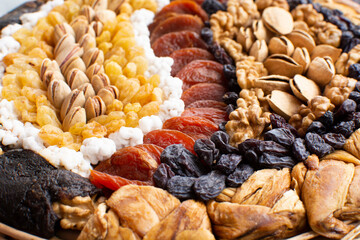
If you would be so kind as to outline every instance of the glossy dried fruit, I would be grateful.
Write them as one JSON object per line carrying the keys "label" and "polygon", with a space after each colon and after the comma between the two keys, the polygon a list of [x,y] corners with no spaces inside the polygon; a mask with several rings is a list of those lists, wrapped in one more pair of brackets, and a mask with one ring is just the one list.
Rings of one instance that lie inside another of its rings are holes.
{"label": "glossy dried fruit", "polygon": [[234,147],[229,144],[230,137],[229,136],[226,132],[221,131],[217,131],[211,136],[211,140],[220,151],[220,152],[225,154],[230,153],[238,153],[238,149]]}
{"label": "glossy dried fruit", "polygon": [[242,156],[237,154],[222,154],[218,161],[217,162],[215,168],[221,171],[225,174],[227,175],[231,174],[235,170],[238,165],[242,160]]}
{"label": "glossy dried fruit", "polygon": [[201,100],[211,100],[220,101],[222,100],[222,96],[225,94],[226,90],[222,85],[215,83],[199,83],[194,85],[185,91],[183,93],[181,98],[184,102],[185,106],[186,106],[196,101]]}
{"label": "glossy dried fruit", "polygon": [[357,105],[355,101],[351,99],[346,99],[341,105],[338,110],[339,111],[336,111],[335,115],[334,115],[336,119],[339,119],[351,113],[356,111],[356,109]]}
{"label": "glossy dried fruit", "polygon": [[246,181],[254,172],[254,170],[250,165],[246,164],[239,164],[238,166],[233,173],[230,174],[226,179],[226,185],[229,187],[238,187]]}
{"label": "glossy dried fruit", "polygon": [[355,125],[354,121],[343,121],[336,125],[333,130],[335,133],[339,133],[345,136],[345,138],[349,138],[351,134],[355,131]]}
{"label": "glossy dried fruit", "polygon": [[203,165],[208,167],[208,168],[212,167],[220,157],[220,153],[213,142],[211,140],[207,139],[199,139],[195,141],[194,150],[197,155],[199,159],[203,164]]}
{"label": "glossy dried fruit", "polygon": [[217,62],[218,62],[224,65],[227,64],[235,65],[233,60],[227,53],[224,48],[222,48],[219,44],[214,42],[214,43],[209,46],[209,50],[214,56]]}
{"label": "glossy dried fruit", "polygon": [[191,177],[177,176],[173,176],[167,183],[167,191],[176,197],[182,200],[192,198],[194,198],[193,186],[196,178]]}
{"label": "glossy dried fruit", "polygon": [[307,148],[310,152],[315,154],[320,158],[334,151],[334,149],[321,138],[322,137],[315,133],[307,133],[305,136],[305,143]]}
{"label": "glossy dried fruit", "polygon": [[266,132],[264,135],[264,140],[271,140],[276,142],[282,145],[287,147],[291,147],[294,142],[295,138],[294,136],[289,129],[285,128],[276,128]]}
{"label": "glossy dried fruit", "polygon": [[327,133],[322,136],[322,137],[325,141],[325,142],[333,147],[333,148],[338,149],[342,149],[346,141],[346,139],[342,134],[338,133]]}
{"label": "glossy dried fruit", "polygon": [[298,132],[297,131],[293,126],[288,123],[287,123],[285,119],[279,115],[273,113],[273,114],[270,115],[270,119],[272,127],[273,128],[284,128],[289,129],[294,136],[299,136]]}
{"label": "glossy dried fruit", "polygon": [[239,93],[235,92],[226,92],[223,96],[223,101],[227,104],[237,105],[237,101],[239,97]]}
{"label": "glossy dried fruit", "polygon": [[211,15],[217,12],[218,11],[226,11],[226,7],[220,2],[217,0],[205,0],[201,5],[201,6],[207,13],[207,14]]}
{"label": "glossy dried fruit", "polygon": [[199,100],[192,103],[185,107],[188,108],[214,108],[219,109],[225,111],[226,111],[226,107],[227,105],[223,102],[212,100]]}
{"label": "glossy dried fruit", "polygon": [[207,13],[202,9],[200,5],[193,1],[187,0],[179,0],[171,2],[170,3],[161,9],[161,11],[156,14],[156,18],[165,14],[169,12],[175,12],[181,14],[187,14],[196,15],[200,17],[203,21],[207,21],[208,19]]}
{"label": "glossy dried fruit", "polygon": [[307,130],[307,132],[313,132],[318,134],[321,135],[325,133],[326,133],[326,127],[319,121],[313,121],[310,125]]}
{"label": "glossy dried fruit", "polygon": [[273,141],[260,141],[256,149],[255,150],[258,155],[262,154],[263,153],[267,153],[272,155],[281,157],[284,156],[289,156],[290,154],[290,152],[288,148],[281,145]]}
{"label": "glossy dried fruit", "polygon": [[296,138],[293,145],[292,150],[293,154],[297,161],[302,162],[306,160],[310,155],[309,151],[307,151],[305,144],[305,140],[301,138]]}
{"label": "glossy dried fruit", "polygon": [[155,184],[155,186],[165,189],[166,189],[167,184],[168,180],[174,176],[175,176],[175,173],[171,170],[170,166],[164,163],[161,163],[153,175],[153,179]]}
{"label": "glossy dried fruit", "polygon": [[154,158],[159,165],[161,163],[160,158],[160,156],[164,148],[161,147],[153,144],[138,144],[140,145],[136,145],[135,147],[145,151],[150,154],[150,156]]}
{"label": "glossy dried fruit", "polygon": [[273,155],[268,153],[265,153],[261,155],[258,161],[258,164],[260,168],[271,168],[278,169],[287,168],[291,168],[295,166],[297,162],[290,156],[281,156],[283,157]]}
{"label": "glossy dried fruit", "polygon": [[225,187],[225,182],[226,176],[221,173],[220,171],[216,170],[215,170],[206,175],[204,175],[195,180],[195,182],[193,186],[194,191],[197,197],[204,201],[206,201],[216,197],[222,192]]}
{"label": "glossy dried fruit", "polygon": [[214,122],[217,125],[225,121],[228,121],[228,117],[226,111],[221,110],[214,108],[188,108],[187,107],[181,115],[182,116],[197,116],[202,117]]}
{"label": "glossy dried fruit", "polygon": [[328,129],[332,128],[332,127],[334,123],[334,115],[332,111],[329,111],[325,112],[325,114],[321,116],[318,120],[320,122]]}

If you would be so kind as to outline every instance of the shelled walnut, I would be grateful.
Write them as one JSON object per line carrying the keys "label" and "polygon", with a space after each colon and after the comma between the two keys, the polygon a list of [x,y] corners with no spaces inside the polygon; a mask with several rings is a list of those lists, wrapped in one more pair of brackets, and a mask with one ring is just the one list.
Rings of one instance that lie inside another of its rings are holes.
{"label": "shelled walnut", "polygon": [[357,80],[350,78],[337,74],[325,88],[323,94],[330,99],[331,103],[338,107],[339,106],[346,100],[351,92],[355,89],[355,85],[357,81]]}

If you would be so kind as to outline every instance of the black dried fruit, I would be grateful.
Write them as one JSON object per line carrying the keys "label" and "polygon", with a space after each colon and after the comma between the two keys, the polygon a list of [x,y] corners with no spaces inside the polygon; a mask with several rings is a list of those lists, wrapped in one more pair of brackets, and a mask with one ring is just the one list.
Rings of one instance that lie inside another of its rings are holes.
{"label": "black dried fruit", "polygon": [[[356,63],[349,66],[349,72],[348,77],[353,78],[357,80],[360,80],[360,64],[358,63]],[[356,88],[357,91],[360,91],[360,87]]]}
{"label": "black dried fruit", "polygon": [[292,134],[296,137],[300,136],[299,135],[297,131],[293,126],[288,123],[287,123],[285,119],[279,115],[273,113],[273,114],[270,115],[270,119],[271,123],[273,129],[278,128],[285,128],[290,130]]}
{"label": "black dried fruit", "polygon": [[223,71],[225,78],[229,80],[230,79],[235,79],[237,78],[236,73],[236,67],[234,65],[230,64],[225,64],[223,67]]}
{"label": "black dried fruit", "polygon": [[216,170],[215,170],[207,174],[202,176],[197,179],[196,180],[193,186],[194,191],[197,197],[202,200],[205,201],[209,200],[218,196],[225,188],[225,182],[226,176],[221,173],[220,171]]}
{"label": "black dried fruit", "polygon": [[346,99],[341,105],[338,110],[335,114],[335,119],[339,119],[349,114],[356,111],[356,109],[357,105],[355,101],[351,99]]}
{"label": "black dried fruit", "polygon": [[252,150],[248,150],[244,155],[244,161],[245,161],[250,164],[253,165],[257,163],[258,159],[257,153],[256,152]]}
{"label": "black dried fruit", "polygon": [[348,29],[348,28],[347,24],[340,19],[339,16],[333,15],[329,16],[328,17],[328,22],[329,22],[335,25],[342,31],[347,31]]}
{"label": "black dried fruit", "polygon": [[220,131],[226,132],[226,127],[227,121],[223,121],[225,122],[221,122],[218,126]]}
{"label": "black dried fruit", "polygon": [[355,129],[355,125],[354,121],[343,121],[336,125],[333,130],[335,133],[339,133],[343,135],[347,138],[353,133]]}
{"label": "black dried fruit", "polygon": [[358,38],[352,38],[347,46],[345,47],[344,52],[348,52],[354,47],[359,44],[360,44],[360,39]]}
{"label": "black dried fruit", "polygon": [[290,11],[296,8],[297,5],[303,4],[307,4],[309,2],[306,0],[290,0],[286,1],[288,2],[290,9]]}
{"label": "black dried fruit", "polygon": [[237,103],[236,103],[239,97],[239,94],[235,92],[226,92],[223,96],[223,101],[227,104],[231,104],[236,106]]}
{"label": "black dried fruit", "polygon": [[291,147],[295,139],[294,135],[293,135],[289,129],[283,128],[276,128],[266,132],[264,135],[264,139],[267,140],[271,140],[280,144],[287,147]]}
{"label": "black dried fruit", "polygon": [[224,5],[218,1],[216,0],[205,0],[201,5],[201,7],[209,14],[207,15],[211,15],[217,12],[218,11],[226,11],[226,9]]}
{"label": "black dried fruit", "polygon": [[332,10],[326,7],[322,6],[320,8],[320,13],[323,14],[323,15],[325,19],[326,20],[333,15]]}
{"label": "black dried fruit", "polygon": [[210,46],[209,44],[208,50],[214,55],[215,60],[224,65],[225,64],[234,64],[233,60],[221,46],[217,43],[213,42]]}
{"label": "black dried fruit", "polygon": [[307,148],[311,153],[315,154],[320,158],[324,157],[325,155],[329,154],[334,151],[333,147],[325,142],[321,137],[321,136],[315,133],[307,133],[305,136],[305,143]]}
{"label": "black dried fruit", "polygon": [[332,127],[334,123],[334,116],[333,112],[329,111],[328,111],[317,120],[322,123],[323,123],[324,126],[328,129],[332,128]]}
{"label": "black dried fruit", "polygon": [[293,154],[296,160],[300,162],[306,160],[310,154],[309,151],[307,151],[305,144],[305,140],[301,138],[296,138],[293,145],[292,150],[293,150]]}
{"label": "black dried fruit", "polygon": [[359,92],[360,92],[360,81],[357,81],[355,85],[355,89],[353,89]]}
{"label": "black dried fruit", "polygon": [[350,43],[351,41],[354,37],[353,33],[350,31],[343,31],[342,34],[341,38],[340,47],[341,49],[345,50]]}
{"label": "black dried fruit", "polygon": [[166,189],[166,187],[168,180],[174,176],[175,176],[175,173],[171,170],[170,166],[164,163],[161,163],[156,170],[153,175],[153,179],[156,185],[156,186],[161,188]]}
{"label": "black dried fruit", "polygon": [[247,151],[251,150],[256,151],[257,148],[261,141],[262,140],[254,139],[246,139],[246,140],[239,144],[238,147],[240,154],[244,155]]}
{"label": "black dried fruit", "polygon": [[201,34],[200,32],[201,36],[201,37],[208,45],[212,44],[213,40],[213,34],[212,30],[208,27],[204,27],[203,29],[202,27]]}
{"label": "black dried fruit", "polygon": [[217,162],[216,165],[216,169],[220,170],[227,175],[228,175],[234,171],[238,165],[242,160],[242,156],[237,154],[222,154],[220,158]]}
{"label": "black dried fruit", "polygon": [[355,129],[356,129],[360,128],[360,112],[354,112],[353,114],[352,112],[351,118],[349,120],[354,122],[355,124]]}
{"label": "black dried fruit", "polygon": [[195,141],[194,148],[195,153],[198,155],[199,159],[203,164],[209,168],[214,164],[215,164],[217,160],[220,156],[220,152],[219,151],[211,140],[207,139],[199,139]]}
{"label": "black dried fruit", "polygon": [[260,141],[260,143],[258,146],[257,150],[257,154],[259,155],[263,153],[268,153],[275,156],[286,156],[290,155],[290,153],[289,149],[273,141]]}
{"label": "black dried fruit", "polygon": [[267,153],[265,153],[261,155],[258,161],[258,164],[261,169],[264,168],[282,169],[283,168],[291,168],[295,166],[297,162],[290,156],[277,156]]}
{"label": "black dried fruit", "polygon": [[338,149],[342,149],[346,141],[346,139],[342,134],[336,133],[327,133],[328,134],[324,134],[322,137],[325,141],[325,142],[333,147],[333,148]]}
{"label": "black dried fruit", "polygon": [[235,171],[226,178],[226,185],[229,187],[238,187],[246,181],[254,172],[254,170],[250,165],[246,164],[239,164]]}
{"label": "black dried fruit", "polygon": [[182,200],[188,199],[190,198],[194,198],[193,186],[195,182],[196,178],[192,177],[180,176],[175,176],[168,180],[166,189],[169,193]]}
{"label": "black dried fruit", "polygon": [[360,103],[360,92],[354,91],[352,91],[349,95],[349,99],[351,99],[355,101],[357,105],[358,104]]}
{"label": "black dried fruit", "polygon": [[313,121],[310,125],[307,130],[307,132],[313,132],[318,134],[321,135],[325,133],[326,133],[326,128],[322,122],[318,121]]}
{"label": "black dried fruit", "polygon": [[221,153],[238,153],[238,149],[230,145],[229,142],[230,137],[229,136],[226,132],[220,131],[216,131],[218,132],[213,133],[210,139],[215,143],[216,148],[218,148],[219,149]]}
{"label": "black dried fruit", "polygon": [[226,106],[226,111],[227,115],[228,115],[232,114],[230,113],[237,109],[237,106],[232,104],[230,104]]}

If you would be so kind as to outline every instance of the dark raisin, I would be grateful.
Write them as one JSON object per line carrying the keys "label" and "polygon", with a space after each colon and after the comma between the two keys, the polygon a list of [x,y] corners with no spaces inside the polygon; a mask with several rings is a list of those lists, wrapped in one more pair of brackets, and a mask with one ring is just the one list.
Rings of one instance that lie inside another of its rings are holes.
{"label": "dark raisin", "polygon": [[183,200],[191,198],[194,198],[193,186],[195,182],[196,178],[190,177],[179,176],[175,176],[168,180],[166,190],[171,194],[178,198]]}
{"label": "dark raisin", "polygon": [[344,50],[345,50],[350,43],[351,41],[354,37],[353,33],[349,31],[343,31],[341,37],[340,48]]}
{"label": "dark raisin", "polygon": [[271,168],[278,169],[287,168],[291,168],[295,166],[297,162],[290,156],[283,156],[281,157],[273,155],[268,153],[265,153],[261,155],[259,159],[258,164],[261,169],[264,168]]}
{"label": "dark raisin", "polygon": [[333,147],[333,148],[338,149],[342,149],[345,143],[346,139],[342,134],[336,133],[326,133],[328,134],[324,134],[322,137],[325,141],[325,142]]}
{"label": "dark raisin", "polygon": [[201,37],[208,45],[212,44],[213,40],[213,33],[211,29],[207,27],[203,27],[205,28],[202,28],[201,33]]}
{"label": "dark raisin", "polygon": [[230,64],[225,64],[223,67],[223,72],[226,79],[236,78],[236,67],[234,65]]}
{"label": "dark raisin", "polygon": [[341,105],[338,110],[335,114],[335,119],[340,119],[345,116],[352,113],[353,112],[357,111],[356,110],[357,105],[355,101],[351,99],[346,99]]}
{"label": "dark raisin", "polygon": [[330,16],[328,16],[328,21],[333,24],[337,26],[341,31],[347,31],[348,29],[348,27],[346,23],[342,21],[341,20],[338,16],[334,15]]}
{"label": "dark raisin", "polygon": [[201,7],[209,14],[207,15],[211,15],[217,12],[218,11],[226,11],[226,9],[224,5],[218,1],[216,0],[205,0],[201,5]]}
{"label": "dark raisin", "polygon": [[313,121],[310,125],[307,130],[307,132],[313,132],[318,134],[321,135],[325,133],[326,133],[326,128],[323,124],[322,122],[318,121]]}
{"label": "dark raisin", "polygon": [[264,134],[264,139],[267,140],[271,140],[280,144],[287,147],[291,147],[295,139],[294,135],[293,135],[289,129],[283,128],[276,128],[269,131]]}
{"label": "dark raisin", "polygon": [[248,150],[244,155],[244,161],[252,165],[256,164],[258,160],[258,157],[256,152],[252,150]]}
{"label": "dark raisin", "polygon": [[300,135],[298,134],[297,130],[294,127],[287,123],[285,119],[279,115],[275,114],[271,114],[270,117],[271,124],[273,129],[276,128],[285,128],[290,130],[292,134],[296,137]]}
{"label": "dark raisin", "polygon": [[242,160],[242,156],[237,154],[222,154],[220,158],[217,162],[216,165],[216,169],[220,170],[227,175],[228,175],[234,171],[237,166]]}
{"label": "dark raisin", "polygon": [[205,201],[209,200],[218,196],[223,190],[226,186],[225,187],[225,182],[226,176],[221,173],[220,171],[216,170],[215,170],[207,174],[202,176],[195,180],[195,182],[193,186],[193,189],[197,197],[202,200]]}
{"label": "dark raisin", "polygon": [[246,181],[254,172],[254,170],[250,165],[246,164],[239,164],[235,171],[226,178],[226,185],[229,187],[238,187]]}
{"label": "dark raisin", "polygon": [[360,39],[358,38],[352,38],[349,43],[344,49],[344,52],[348,52],[354,47],[359,44],[360,44]]}
{"label": "dark raisin", "polygon": [[240,92],[241,90],[240,86],[238,85],[237,78],[232,78],[227,80],[228,84],[227,84],[228,89],[232,89],[231,90],[236,92]]}
{"label": "dark raisin", "polygon": [[288,2],[290,9],[290,11],[296,8],[297,5],[303,4],[307,4],[309,2],[306,0],[290,0],[286,1]]}
{"label": "dark raisin", "polygon": [[218,132],[213,133],[210,139],[215,143],[216,148],[218,148],[219,149],[221,153],[237,153],[238,151],[238,149],[234,147],[229,144],[229,136],[226,132],[220,131],[216,131]]}
{"label": "dark raisin", "polygon": [[[354,63],[356,64],[351,64],[349,67],[349,72],[348,77],[353,78],[357,80],[360,80],[360,64],[358,63]],[[360,92],[360,84],[357,85],[359,86],[355,88],[356,91]]]}
{"label": "dark raisin", "polygon": [[204,27],[210,28],[211,26],[210,21],[204,21]]}
{"label": "dark raisin", "polygon": [[156,186],[161,188],[166,189],[166,187],[168,180],[174,176],[175,176],[174,172],[171,170],[170,166],[164,163],[161,163],[156,170],[153,175],[153,179],[156,185]]}
{"label": "dark raisin", "polygon": [[222,98],[225,103],[227,104],[231,104],[235,105],[238,103],[236,103],[239,97],[239,94],[235,92],[226,92],[223,96]]}
{"label": "dark raisin", "polygon": [[334,122],[334,117],[333,112],[329,111],[326,111],[324,115],[319,118],[318,121],[320,121],[325,127],[329,129],[333,126]]}
{"label": "dark raisin", "polygon": [[360,128],[360,112],[356,112],[352,113],[351,119],[348,120],[352,120],[355,124],[355,129],[356,129]]}
{"label": "dark raisin", "polygon": [[333,130],[335,133],[339,133],[343,135],[347,138],[353,133],[355,129],[355,125],[354,121],[343,121],[336,125]]}
{"label": "dark raisin", "polygon": [[321,138],[321,136],[315,133],[310,133],[312,132],[305,134],[305,143],[307,148],[311,153],[315,154],[320,158],[334,151],[334,149]]}
{"label": "dark raisin", "polygon": [[[359,92],[360,92],[360,81],[357,81],[355,85],[355,89],[353,89]],[[359,66],[359,73],[360,71],[360,64]]]}
{"label": "dark raisin", "polygon": [[352,91],[349,95],[349,99],[351,99],[355,101],[357,105],[358,104],[360,103],[360,92],[354,91]]}
{"label": "dark raisin", "polygon": [[225,50],[217,43],[213,42],[210,46],[209,44],[209,50],[214,56],[215,60],[224,65],[225,64],[232,64],[233,66],[234,62],[233,59],[229,56]]}
{"label": "dark raisin", "polygon": [[326,20],[333,15],[332,10],[328,8],[322,6],[320,9],[320,13],[322,13],[325,19]]}
{"label": "dark raisin", "polygon": [[226,106],[226,111],[227,115],[228,115],[232,114],[230,113],[236,110],[237,108],[237,106],[232,104],[230,104]]}
{"label": "dark raisin", "polygon": [[260,141],[260,143],[257,147],[257,154],[259,155],[263,153],[268,153],[275,156],[285,156],[290,155],[290,152],[288,148],[281,145],[273,141]]}
{"label": "dark raisin", "polygon": [[227,121],[223,121],[225,122],[221,122],[218,126],[220,131],[226,132],[226,127]]}
{"label": "dark raisin", "polygon": [[261,140],[255,139],[246,139],[246,140],[239,144],[238,147],[240,154],[244,154],[248,151],[251,150],[256,151],[256,150],[258,146],[261,142]]}
{"label": "dark raisin", "polygon": [[220,156],[220,154],[218,148],[217,150],[215,145],[211,140],[207,139],[198,139],[197,141],[196,139],[194,146],[194,150],[198,156],[200,161],[206,166],[210,167],[209,168],[214,164],[216,163],[216,161]]}
{"label": "dark raisin", "polygon": [[293,145],[292,150],[293,150],[293,154],[296,160],[300,161],[298,162],[305,161],[307,159],[310,154],[307,150],[305,144],[305,140],[301,138],[296,138]]}

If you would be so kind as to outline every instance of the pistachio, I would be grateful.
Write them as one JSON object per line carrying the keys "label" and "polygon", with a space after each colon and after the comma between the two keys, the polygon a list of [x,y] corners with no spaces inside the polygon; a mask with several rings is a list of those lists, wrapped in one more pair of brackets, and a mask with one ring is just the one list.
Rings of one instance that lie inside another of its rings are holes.
{"label": "pistachio", "polygon": [[58,24],[55,26],[54,31],[54,37],[55,43],[59,43],[58,42],[64,35],[69,34],[73,36],[75,39],[75,33],[73,29],[68,23],[64,22],[65,23]]}
{"label": "pistachio", "polygon": [[82,47],[84,49],[84,53],[85,52],[89,49],[97,47],[96,46],[96,41],[95,36],[94,36],[90,34],[84,34],[80,39],[78,42],[81,48]]}
{"label": "pistachio", "polygon": [[47,88],[48,86],[51,81],[57,79],[55,80],[65,81],[65,79],[63,75],[62,76],[61,72],[57,71],[48,71],[50,70],[46,71],[44,75],[43,82]]}
{"label": "pistachio", "polygon": [[48,98],[53,105],[57,108],[60,108],[62,104],[66,97],[67,96],[68,96],[71,91],[71,90],[69,87],[64,81],[55,79],[49,83],[47,94],[48,94]]}
{"label": "pistachio", "polygon": [[88,121],[93,118],[101,115],[105,114],[106,110],[106,106],[103,100],[98,96],[95,96],[91,98],[88,98],[85,104],[86,116]]}
{"label": "pistachio", "polygon": [[296,97],[303,101],[307,103],[308,101],[317,96],[321,95],[321,90],[319,86],[312,80],[305,77],[301,75],[295,75],[293,79],[290,80],[290,86],[292,91]]}
{"label": "pistachio", "polygon": [[323,57],[316,57],[310,64],[307,73],[307,77],[311,79],[316,82],[319,86],[323,87],[329,83],[331,81],[335,74],[335,67],[331,58],[327,56]]}
{"label": "pistachio", "polygon": [[112,85],[108,86],[103,87],[105,88],[100,89],[97,95],[101,97],[105,104],[107,106],[113,102],[115,98],[116,99],[117,99],[119,95],[119,91],[117,87]]}
{"label": "pistachio", "polygon": [[77,88],[85,83],[89,83],[90,82],[85,73],[79,69],[78,68],[74,68],[70,70],[67,75],[67,82],[70,87],[72,90]]}
{"label": "pistachio", "polygon": [[285,36],[282,36],[278,37],[274,37],[270,39],[269,46],[268,46],[270,54],[284,54],[290,56],[291,56],[294,50],[294,46],[290,40],[286,37]]}
{"label": "pistachio", "polygon": [[92,48],[88,50],[87,50],[82,57],[86,66],[87,67],[88,67],[93,64],[96,63],[100,65],[102,65],[104,62],[104,55],[103,51],[98,49],[99,48]]}
{"label": "pistachio", "polygon": [[62,71],[62,72],[66,77],[70,70],[71,70],[75,68],[79,69],[84,72],[86,71],[86,67],[85,64],[82,59],[78,56],[75,56],[66,61],[60,67]]}
{"label": "pistachio", "polygon": [[108,22],[115,22],[116,20],[116,15],[114,11],[109,10],[105,9],[107,10],[100,10],[96,11],[95,17],[94,19],[103,23],[104,24]]}
{"label": "pistachio", "polygon": [[293,44],[295,48],[297,47],[301,47],[299,48],[305,47],[308,51],[311,54],[316,45],[314,40],[312,36],[306,32],[302,30],[295,30],[285,36],[293,43]]}
{"label": "pistachio", "polygon": [[88,78],[91,79],[92,79],[93,76],[99,73],[104,73],[104,69],[103,65],[100,65],[96,63],[93,64],[87,68],[86,72],[85,72]]}
{"label": "pistachio", "polygon": [[109,4],[108,9],[109,9],[117,13],[118,13],[118,12],[120,8],[120,7],[124,1],[125,0],[113,0],[109,2]]}
{"label": "pistachio", "polygon": [[297,47],[294,52],[292,56],[293,59],[298,63],[303,66],[303,73],[306,72],[309,66],[311,61],[310,56],[308,51],[305,47],[299,48],[301,47]]}
{"label": "pistachio", "polygon": [[102,23],[99,21],[92,21],[90,24],[90,28],[91,26],[94,30],[96,36],[100,36],[101,32],[102,34],[103,28],[103,23]]}
{"label": "pistachio", "polygon": [[65,116],[69,113],[72,108],[79,106],[79,107],[83,107],[85,103],[85,97],[83,92],[77,89],[73,89],[66,97],[61,106],[60,114],[61,120],[64,120]]}
{"label": "pistachio", "polygon": [[74,125],[78,123],[86,123],[86,112],[84,108],[78,106],[73,108],[68,112],[63,121],[63,130],[65,131],[69,131],[70,128]]}
{"label": "pistachio", "polygon": [[264,41],[269,42],[270,39],[272,34],[264,25],[263,21],[261,20],[254,20],[252,24],[252,27],[253,33],[257,40],[266,40]]}
{"label": "pistachio", "polygon": [[95,11],[102,10],[106,10],[108,7],[108,0],[97,0],[93,1],[92,7]]}
{"label": "pistachio", "polygon": [[45,59],[44,59],[41,65],[40,72],[40,77],[46,86],[48,86],[49,82],[54,78],[60,78],[64,79],[60,71],[59,65],[58,64],[55,60],[51,60],[47,58]]}
{"label": "pistachio", "polygon": [[255,40],[255,36],[254,36],[252,31],[251,28],[247,28],[241,27],[237,35],[237,42],[241,44],[242,46],[246,51],[247,52],[249,51]]}
{"label": "pistachio", "polygon": [[340,56],[342,52],[343,51],[339,48],[336,48],[333,46],[325,44],[320,44],[322,45],[318,45],[314,48],[312,53],[311,54],[311,58],[312,60],[316,58],[317,57],[323,57],[327,56],[331,57],[332,61],[335,63]]}
{"label": "pistachio", "polygon": [[306,22],[297,20],[297,21],[294,22],[294,30],[301,30],[306,32],[310,32],[309,27]]}
{"label": "pistachio", "polygon": [[56,62],[59,64],[60,68],[61,69],[62,69],[64,65],[68,64],[69,60],[75,57],[81,57],[83,54],[83,49],[77,44],[76,44],[66,49],[56,55],[55,58]]}
{"label": "pistachio", "polygon": [[89,83],[85,83],[83,84],[76,89],[78,89],[83,92],[84,96],[85,96],[85,100],[86,100],[90,97],[94,97],[95,96],[95,92],[91,84]]}
{"label": "pistachio", "polygon": [[108,86],[110,85],[110,81],[108,76],[104,73],[99,73],[95,75],[91,78],[91,83],[96,93],[98,93],[98,91],[106,86]]}
{"label": "pistachio", "polygon": [[85,16],[88,22],[89,23],[93,21],[95,14],[95,12],[93,8],[87,5],[86,5],[81,9],[80,14],[84,16]]}
{"label": "pistachio", "polygon": [[297,74],[301,74],[303,71],[303,67],[290,57],[284,54],[273,54],[265,60],[264,65],[270,74],[287,76],[291,78],[292,77]]}
{"label": "pistachio", "polygon": [[299,109],[301,105],[301,103],[297,98],[290,94],[282,91],[281,91],[276,90],[272,91],[271,95],[268,99],[268,102],[271,108],[278,114],[283,117],[287,120],[289,120],[291,116],[297,114]]}
{"label": "pistachio", "polygon": [[271,94],[270,93],[274,90],[282,90],[280,91],[290,92],[290,86],[289,84],[290,78],[286,77],[287,76],[275,75],[267,75],[269,76],[265,76],[255,79],[253,83],[253,87],[263,89],[265,95]]}
{"label": "pistachio", "polygon": [[265,40],[256,40],[252,46],[249,53],[250,56],[254,56],[256,61],[262,62],[267,58],[268,54],[268,48],[266,43]]}
{"label": "pistachio", "polygon": [[[69,33],[64,35],[63,36],[57,43],[54,49],[54,54],[56,58],[61,52],[61,54],[66,56],[76,45],[74,37],[70,34]],[[61,62],[57,61],[60,66]]]}
{"label": "pistachio", "polygon": [[289,33],[293,30],[293,19],[291,14],[287,11],[286,10],[279,7],[268,7],[263,11],[262,18],[263,21],[265,26],[271,31],[277,34],[284,35],[288,34]]}
{"label": "pistachio", "polygon": [[79,41],[81,37],[85,34],[89,34],[95,37],[95,32],[93,28],[89,26],[89,24],[86,17],[81,15],[80,15],[74,19],[70,24],[74,30],[76,38],[76,41]]}

